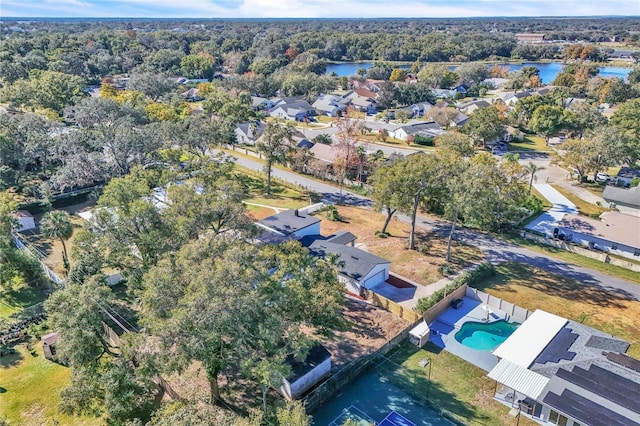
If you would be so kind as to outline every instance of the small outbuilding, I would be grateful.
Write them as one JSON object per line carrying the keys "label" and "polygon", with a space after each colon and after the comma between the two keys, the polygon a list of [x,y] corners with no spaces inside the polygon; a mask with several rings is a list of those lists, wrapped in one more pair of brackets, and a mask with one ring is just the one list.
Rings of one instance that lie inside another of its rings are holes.
{"label": "small outbuilding", "polygon": [[57,332],[53,332],[46,335],[41,338],[43,346],[43,350],[45,358],[49,360],[53,361],[57,360],[56,351],[56,345],[58,341],[58,336]]}
{"label": "small outbuilding", "polygon": [[428,325],[425,321],[422,321],[409,332],[410,338],[410,342],[421,348],[424,344],[428,342],[430,337],[431,331]]}
{"label": "small outbuilding", "polygon": [[25,210],[18,210],[15,214],[18,221],[18,231],[20,232],[30,230],[36,228],[35,221],[33,215],[29,212]]}
{"label": "small outbuilding", "polygon": [[304,361],[296,361],[293,355],[289,355],[285,362],[290,365],[292,371],[291,375],[283,380],[283,384],[279,390],[284,397],[290,400],[297,399],[322,380],[329,375],[331,368],[331,354],[325,347],[320,344],[315,344],[309,351],[308,355]]}

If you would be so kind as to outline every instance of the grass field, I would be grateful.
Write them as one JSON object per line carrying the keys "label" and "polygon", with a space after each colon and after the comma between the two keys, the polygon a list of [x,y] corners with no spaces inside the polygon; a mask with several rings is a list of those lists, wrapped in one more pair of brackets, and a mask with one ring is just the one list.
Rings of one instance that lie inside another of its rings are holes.
{"label": "grass field", "polygon": [[580,214],[587,215],[599,215],[608,210],[602,207],[587,202],[583,200],[579,197],[559,185],[550,185],[555,189],[572,202],[577,208]]}
{"label": "grass field", "polygon": [[593,259],[558,248],[541,244],[518,236],[513,236],[509,237],[504,234],[499,237],[532,250],[546,254],[558,259],[577,265],[593,269],[609,275],[623,279],[632,282],[640,284],[640,274],[630,270],[595,259]]}
{"label": "grass field", "polygon": [[513,141],[509,143],[509,151],[529,151],[546,152],[550,152],[552,148],[545,144],[545,140],[543,137],[533,136],[527,136],[521,141]]}
{"label": "grass field", "polygon": [[17,314],[26,308],[46,300],[48,287],[27,287],[21,286],[17,288],[13,288],[0,292],[0,319],[5,319]]}
{"label": "grass field", "polygon": [[[390,236],[386,238],[381,238],[375,235],[375,231],[382,228],[385,216],[370,210],[352,207],[341,206],[337,208],[342,218],[340,222],[329,221],[320,214],[321,220],[321,231],[323,235],[329,235],[338,231],[347,230],[357,236],[356,246],[388,260],[391,262],[391,271],[404,276],[424,285],[432,283],[442,278],[438,271],[438,267],[445,263],[446,241],[442,236],[423,231],[417,233],[417,246],[424,244],[429,247],[424,253],[414,250],[408,250],[407,246],[410,224],[393,218],[387,230]],[[454,241],[452,252],[452,262],[457,270],[482,261],[483,255],[477,248]]]}
{"label": "grass field", "polygon": [[640,302],[624,294],[596,287],[586,286],[579,281],[516,262],[509,262],[496,267],[497,274],[486,281],[473,286],[483,291],[529,310],[541,309],[585,324],[626,340],[632,343],[628,353],[636,357],[640,356]]}
{"label": "grass field", "polygon": [[97,425],[105,423],[95,418],[69,416],[58,412],[58,405],[60,401],[59,392],[68,385],[70,372],[68,368],[52,362],[44,358],[40,341],[34,343],[35,356],[30,353],[25,344],[18,345],[16,354],[2,357],[0,364],[2,382],[0,390],[0,418],[7,421],[13,425],[35,426],[48,425]]}
{"label": "grass field", "polygon": [[[486,372],[479,368],[453,355],[430,343],[419,349],[405,341],[390,357],[391,361],[400,364],[405,368],[400,372],[416,387],[415,391],[426,396],[427,387],[429,391],[429,404],[452,413],[456,419],[467,425],[489,426],[512,425],[517,421],[508,415],[509,408],[493,400],[495,383],[486,377]],[[424,359],[430,359],[431,369],[431,385],[428,380],[429,367],[421,367],[420,362]],[[521,418],[518,423],[523,426],[531,426],[537,424],[525,418]]]}

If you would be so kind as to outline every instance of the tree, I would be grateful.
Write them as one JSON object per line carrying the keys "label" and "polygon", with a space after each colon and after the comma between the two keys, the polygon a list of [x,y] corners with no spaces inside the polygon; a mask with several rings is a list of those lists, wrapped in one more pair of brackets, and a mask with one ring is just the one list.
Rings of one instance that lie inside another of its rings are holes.
{"label": "tree", "polygon": [[156,102],[157,101],[168,94],[176,88],[176,83],[167,76],[161,73],[141,72],[143,73],[133,73],[130,78],[126,88],[129,90],[141,92],[152,101]]}
{"label": "tree", "polygon": [[403,69],[399,68],[394,68],[396,69],[393,69],[389,78],[389,80],[393,82],[397,82],[404,81],[405,78],[407,74],[407,71]]}
{"label": "tree", "polygon": [[465,134],[454,131],[451,131],[435,137],[436,146],[441,149],[445,149],[456,152],[461,156],[466,157],[472,157],[475,153],[475,149],[473,145],[473,140]]}
{"label": "tree", "polygon": [[502,136],[504,132],[504,118],[498,109],[494,106],[490,106],[485,108],[480,108],[473,112],[469,120],[463,129],[476,143],[480,143],[482,146],[486,146],[487,143],[495,140]]}
{"label": "tree", "polygon": [[212,79],[214,75],[216,62],[212,56],[207,54],[193,54],[182,57],[180,64],[180,68],[185,77],[195,79]]}
{"label": "tree", "polygon": [[530,177],[528,189],[528,194],[530,195],[532,190],[532,186],[535,179],[536,181],[536,174],[539,170],[543,170],[544,168],[545,167],[540,167],[535,164],[536,163],[530,162],[529,162],[527,166],[527,172]]}
{"label": "tree", "polygon": [[73,235],[73,226],[70,220],[68,213],[62,210],[55,210],[45,214],[40,223],[40,231],[48,238],[58,239],[61,243],[63,248],[63,257],[64,269],[68,272],[70,268],[70,264],[66,245],[66,241]]}
{"label": "tree", "polygon": [[336,158],[333,165],[334,171],[339,180],[340,192],[339,200],[338,204],[342,204],[343,198],[343,189],[344,183],[349,174],[349,171],[357,165],[357,157],[356,150],[357,146],[355,137],[361,128],[362,124],[360,121],[350,118],[338,118],[335,124],[338,130],[336,134],[337,142],[333,144],[333,148],[337,153]]}
{"label": "tree", "polygon": [[451,107],[447,106],[442,108],[438,107],[431,108],[428,113],[430,114],[430,118],[440,125],[441,127],[446,128],[450,125],[452,121],[459,113],[458,109]]}
{"label": "tree", "polygon": [[288,372],[284,359],[290,353],[302,357],[310,341],[301,333],[301,327],[309,327],[319,333],[326,333],[340,324],[344,287],[337,279],[331,262],[311,255],[305,248],[294,242],[277,245],[257,246],[231,236],[208,236],[186,245],[173,254],[168,254],[146,275],[142,303],[142,320],[148,331],[160,339],[165,368],[171,371],[182,371],[196,359],[202,363],[209,381],[212,402],[221,397],[217,378],[224,372],[231,375],[240,369],[264,389],[277,385]]}
{"label": "tree", "polygon": [[562,163],[565,167],[576,171],[580,182],[584,181],[584,180],[591,169],[591,161],[593,154],[593,144],[591,140],[583,139],[567,139],[559,146],[559,150],[555,152],[552,158],[552,162],[556,164]]}
{"label": "tree", "polygon": [[459,77],[462,82],[471,86],[479,83],[486,79],[489,75],[489,70],[487,66],[482,63],[466,63],[459,66],[454,70]]}
{"label": "tree", "polygon": [[565,125],[565,116],[562,108],[549,105],[542,105],[534,111],[529,125],[535,132],[544,136],[547,144],[548,144],[549,138],[562,129]]}
{"label": "tree", "polygon": [[626,133],[628,137],[627,142],[627,164],[634,165],[640,158],[640,99],[633,99],[621,104],[611,118],[610,122]]}
{"label": "tree", "polygon": [[264,156],[265,164],[264,170],[267,175],[266,188],[266,193],[271,195],[271,175],[273,164],[285,164],[288,160],[293,147],[293,138],[294,128],[290,123],[284,124],[280,122],[272,122],[267,124],[264,133],[256,142],[256,147],[259,153]]}
{"label": "tree", "polygon": [[371,197],[375,204],[376,210],[384,210],[386,215],[385,221],[380,231],[381,234],[386,234],[388,226],[393,216],[400,207],[406,210],[406,198],[403,198],[399,190],[404,184],[404,177],[401,173],[401,169],[393,163],[391,164],[383,165],[376,169],[372,177],[372,190]]}
{"label": "tree", "polygon": [[428,87],[435,88],[449,88],[455,85],[459,78],[457,74],[450,70],[448,66],[444,64],[429,64],[420,70],[417,76],[420,82],[425,83]]}

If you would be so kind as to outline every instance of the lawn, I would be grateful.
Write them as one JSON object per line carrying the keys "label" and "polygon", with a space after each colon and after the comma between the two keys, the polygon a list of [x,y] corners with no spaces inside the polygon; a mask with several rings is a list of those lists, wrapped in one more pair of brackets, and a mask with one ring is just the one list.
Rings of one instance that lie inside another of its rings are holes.
{"label": "lawn", "polygon": [[542,244],[517,236],[508,237],[506,234],[499,237],[532,250],[546,254],[558,259],[580,266],[590,268],[606,274],[632,282],[640,284],[640,276],[637,272],[614,265],[566,251],[562,249]]}
{"label": "lawn", "polygon": [[608,210],[608,209],[587,202],[583,200],[571,192],[562,187],[558,185],[550,185],[555,189],[572,202],[577,208],[580,214],[589,216],[594,215],[599,215]]}
{"label": "lawn", "polygon": [[[285,209],[292,209],[304,207],[310,204],[310,194],[306,191],[294,189],[292,185],[283,185],[282,182],[276,179],[272,179],[270,196],[266,194],[266,183],[265,178],[262,174],[245,169],[239,168],[243,184],[248,188],[249,194],[249,198],[243,200],[247,203],[250,211],[255,212],[259,210],[261,206],[267,206]],[[271,209],[271,215],[275,211]],[[257,205],[259,206],[251,206],[251,204]]]}
{"label": "lawn", "polygon": [[630,342],[631,346],[628,352],[631,356],[640,357],[640,302],[622,293],[585,285],[577,280],[564,276],[557,275],[531,266],[515,262],[510,262],[497,266],[497,274],[486,281],[475,285],[478,289],[530,310],[541,309],[585,324]]}
{"label": "lawn", "polygon": [[20,286],[15,288],[10,288],[0,292],[0,320],[8,318],[23,311],[24,309],[46,300],[49,289],[47,286],[37,287],[30,287]]}
{"label": "lawn", "polygon": [[513,141],[509,143],[509,151],[526,151],[549,152],[553,149],[546,144],[544,137],[532,136],[527,136],[521,141]]}
{"label": "lawn", "polygon": [[[445,263],[446,239],[439,235],[424,231],[417,232],[417,246],[424,244],[426,249],[424,254],[414,250],[408,250],[407,245],[410,225],[394,218],[391,222],[387,230],[391,236],[382,238],[375,235],[375,231],[382,228],[385,216],[370,210],[353,207],[339,206],[338,210],[343,221],[336,222],[327,220],[321,212],[317,215],[322,218],[321,231],[324,236],[340,231],[347,230],[357,236],[356,246],[391,261],[391,271],[399,274],[424,285],[432,283],[442,278],[438,271],[438,267]],[[454,241],[452,252],[452,262],[456,270],[482,261],[483,255],[477,248]]]}
{"label": "lawn", "polygon": [[68,368],[44,359],[41,345],[37,340],[34,344],[35,356],[30,353],[25,344],[16,346],[17,354],[4,356],[0,362],[2,385],[0,389],[0,418],[16,425],[93,425],[104,424],[100,419],[86,417],[76,417],[59,413],[57,409],[60,399],[59,392],[68,385],[70,373]]}
{"label": "lawn", "polygon": [[[486,377],[486,372],[479,368],[453,355],[430,343],[426,344],[423,349],[419,349],[405,341],[388,357],[394,362],[405,368],[395,370],[396,378],[391,381],[412,395],[417,393],[426,397],[426,388],[429,392],[429,403],[452,414],[458,420],[468,425],[512,425],[517,421],[508,415],[509,408],[499,403],[493,399],[495,383]],[[530,426],[537,424],[523,417],[519,421],[519,425]],[[430,367],[421,367],[420,362],[424,359],[430,359]],[[431,384],[429,385],[429,368],[431,369]],[[398,372],[401,376],[400,381],[396,380]]]}

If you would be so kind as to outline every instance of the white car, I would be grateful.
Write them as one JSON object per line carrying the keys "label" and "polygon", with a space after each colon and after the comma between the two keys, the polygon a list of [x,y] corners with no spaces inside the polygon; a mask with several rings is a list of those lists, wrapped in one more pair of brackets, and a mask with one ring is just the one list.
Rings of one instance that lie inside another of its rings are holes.
{"label": "white car", "polygon": [[597,173],[595,179],[598,182],[607,183],[605,182],[610,182],[614,180],[611,176],[605,173]]}

